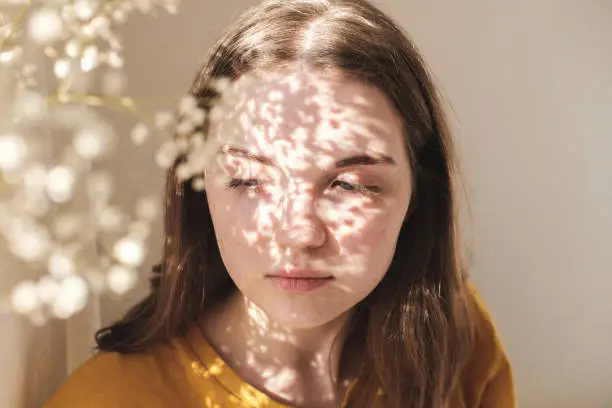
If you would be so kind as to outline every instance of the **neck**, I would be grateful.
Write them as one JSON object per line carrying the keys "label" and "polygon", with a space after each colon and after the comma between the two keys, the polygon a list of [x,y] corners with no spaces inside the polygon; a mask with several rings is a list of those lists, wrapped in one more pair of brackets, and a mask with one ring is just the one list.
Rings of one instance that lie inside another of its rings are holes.
{"label": "neck", "polygon": [[256,388],[272,395],[275,399],[295,405],[338,406],[350,381],[356,376],[357,366],[341,367],[341,355],[346,342],[346,328],[352,313],[348,312],[321,326],[310,328],[290,328],[282,327],[270,320],[264,312],[242,295],[239,291],[234,291],[229,297],[207,313],[202,324],[207,340],[219,353],[224,360],[247,382]]}

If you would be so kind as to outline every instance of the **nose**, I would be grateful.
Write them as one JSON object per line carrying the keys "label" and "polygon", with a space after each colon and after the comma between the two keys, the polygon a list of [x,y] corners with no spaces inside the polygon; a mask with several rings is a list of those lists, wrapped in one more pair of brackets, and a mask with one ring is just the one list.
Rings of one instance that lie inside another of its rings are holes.
{"label": "nose", "polygon": [[280,217],[279,227],[277,233],[277,240],[280,247],[295,249],[310,249],[320,247],[325,243],[326,237],[325,227],[323,221],[319,218],[317,208],[316,198],[313,192],[314,188],[306,186],[295,186],[288,191],[281,200]]}

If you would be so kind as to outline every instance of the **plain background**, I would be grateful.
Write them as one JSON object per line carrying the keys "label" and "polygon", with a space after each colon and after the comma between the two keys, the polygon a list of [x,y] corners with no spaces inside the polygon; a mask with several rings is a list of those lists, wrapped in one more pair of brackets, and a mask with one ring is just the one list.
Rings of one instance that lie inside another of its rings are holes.
{"label": "plain background", "polygon": [[[612,303],[609,296],[612,277],[612,0],[381,0],[376,3],[403,26],[423,53],[448,101],[468,194],[470,212],[464,211],[466,243],[471,247],[470,272],[489,308],[513,365],[520,406],[527,408],[554,407],[599,408],[612,407]],[[156,19],[134,16],[124,28],[129,95],[147,98],[176,98],[185,92],[209,46],[237,12],[258,2],[243,0],[220,1],[184,0],[177,17],[162,14]],[[76,344],[69,339],[77,332],[90,338],[91,327],[87,326],[87,311],[69,325],[59,322],[34,330],[12,316],[0,315],[0,407],[37,406],[64,380],[67,371],[86,358],[89,343]],[[139,194],[161,190],[163,174],[153,163],[154,144],[137,149],[124,140],[109,163],[119,180],[118,202],[129,203]],[[100,306],[102,321],[108,323],[143,295],[148,271],[143,267],[141,287],[122,300],[102,299]],[[18,269],[0,253],[2,288],[16,280]],[[161,241],[158,223],[146,267],[156,261]],[[128,135],[130,119],[117,116],[115,123],[119,132]]]}

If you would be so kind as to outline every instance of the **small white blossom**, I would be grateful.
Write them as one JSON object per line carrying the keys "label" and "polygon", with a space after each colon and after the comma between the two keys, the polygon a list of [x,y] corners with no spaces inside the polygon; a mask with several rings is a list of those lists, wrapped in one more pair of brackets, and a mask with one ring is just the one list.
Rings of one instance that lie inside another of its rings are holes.
{"label": "small white blossom", "polygon": [[156,163],[161,167],[166,169],[171,167],[176,160],[179,153],[174,142],[170,141],[163,144],[158,151],[156,155]]}
{"label": "small white blossom", "polygon": [[163,131],[168,129],[170,127],[175,123],[175,115],[171,112],[166,111],[162,111],[155,114],[154,123],[156,128]]}
{"label": "small white blossom", "polygon": [[131,139],[135,145],[141,145],[149,138],[150,134],[150,129],[146,124],[142,123],[137,123],[139,124],[135,125],[131,132]]}
{"label": "small white blossom", "polygon": [[196,191],[204,191],[205,189],[205,183],[204,178],[200,178],[195,178],[192,182],[192,188]]}

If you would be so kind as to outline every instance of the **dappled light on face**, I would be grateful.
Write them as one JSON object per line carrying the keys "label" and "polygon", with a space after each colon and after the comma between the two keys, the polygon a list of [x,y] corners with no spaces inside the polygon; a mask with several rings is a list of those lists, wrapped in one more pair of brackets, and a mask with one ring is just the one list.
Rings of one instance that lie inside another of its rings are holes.
{"label": "dappled light on face", "polygon": [[[401,141],[402,127],[389,105],[383,115],[377,112],[373,96],[378,91],[363,87],[348,90],[316,75],[303,71],[296,73],[262,76],[252,79],[230,98],[234,105],[221,104],[219,109],[225,113],[212,124],[211,140],[219,149],[209,170],[215,185],[209,184],[208,195],[214,207],[222,201],[226,204],[222,209],[232,219],[231,234],[267,259],[267,267],[272,270],[286,267],[309,268],[315,264],[324,271],[333,270],[334,276],[343,274],[357,276],[367,272],[367,253],[373,248],[358,243],[360,237],[382,222],[389,222],[389,213],[407,206],[409,191],[408,172]],[[216,198],[215,188],[233,192],[225,201]],[[231,214],[241,212],[239,220]]]}

